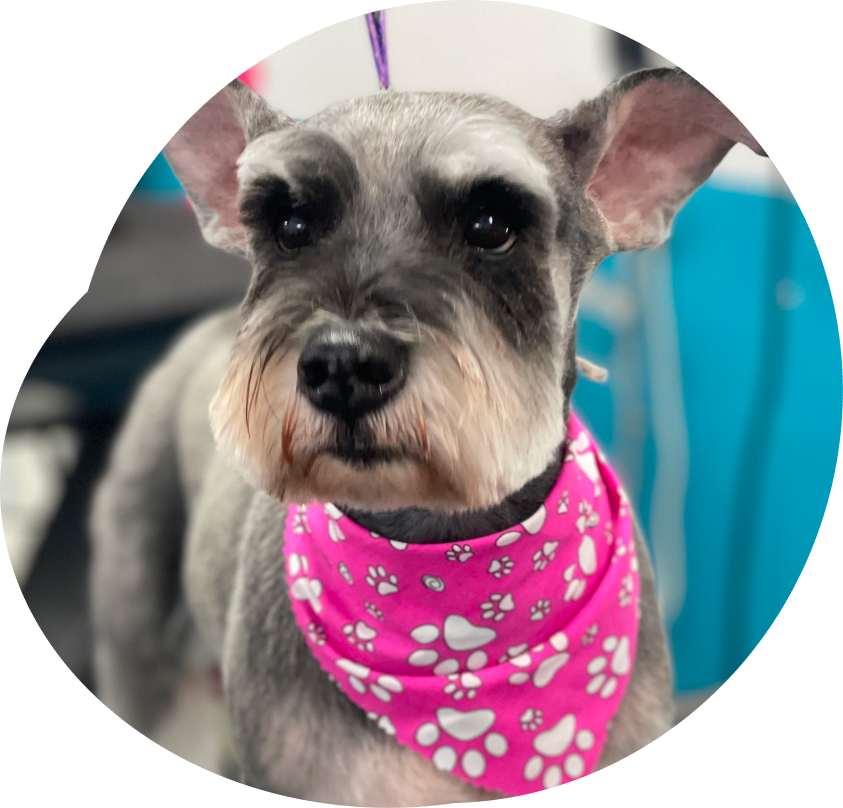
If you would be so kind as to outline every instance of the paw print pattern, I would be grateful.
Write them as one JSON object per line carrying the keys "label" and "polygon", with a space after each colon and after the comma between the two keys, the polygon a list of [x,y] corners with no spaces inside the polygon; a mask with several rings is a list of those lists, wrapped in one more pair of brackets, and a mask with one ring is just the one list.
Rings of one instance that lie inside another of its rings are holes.
{"label": "paw print pattern", "polygon": [[[434,750],[431,759],[438,770],[446,772],[453,772],[459,763],[464,775],[471,779],[481,777],[487,769],[487,757],[500,758],[508,753],[509,743],[505,736],[498,732],[489,732],[496,719],[495,711],[488,709],[480,709],[466,712],[450,708],[441,708],[436,711],[436,721],[427,721],[419,726],[414,735],[416,743],[423,747],[434,747],[443,740],[447,741]],[[462,742],[479,741],[482,736],[482,750],[475,748],[469,748],[460,755],[443,736],[448,736]]]}
{"label": "paw print pattern", "polygon": [[499,658],[499,663],[503,664],[508,662],[518,668],[528,668],[532,663],[532,658],[528,651],[529,647],[527,643],[523,643],[508,648],[506,653]]}
{"label": "paw print pattern", "polygon": [[586,669],[591,677],[585,689],[589,695],[599,694],[601,698],[607,699],[617,690],[618,677],[628,674],[631,668],[630,645],[629,638],[625,635],[620,638],[614,635],[610,635],[603,641],[602,648],[605,655],[599,655],[593,658]]}
{"label": "paw print pattern", "polygon": [[449,561],[458,561],[463,563],[469,560],[473,555],[470,545],[466,544],[464,545],[454,544],[450,549],[446,551],[446,556]]}
{"label": "paw print pattern", "polygon": [[534,571],[543,571],[550,562],[554,560],[556,551],[559,545],[559,541],[545,541],[541,549],[535,552],[532,557]]}
{"label": "paw print pattern", "polygon": [[328,519],[328,533],[330,538],[334,543],[338,543],[347,539],[336,521]]}
{"label": "paw print pattern", "polygon": [[367,610],[371,615],[377,619],[382,621],[384,616],[383,611],[374,604],[369,602],[365,602],[365,606]]}
{"label": "paw print pattern", "polygon": [[299,534],[303,533],[312,534],[307,519],[307,505],[297,505],[293,521],[292,532]]}
{"label": "paw print pattern", "polygon": [[634,585],[633,582],[633,576],[630,572],[621,579],[621,588],[618,593],[619,605],[622,609],[628,607],[632,601]]}
{"label": "paw print pattern", "polygon": [[558,504],[557,514],[564,514],[568,512],[569,502],[569,494],[567,489],[563,490],[563,491]]}
{"label": "paw print pattern", "polygon": [[314,611],[318,614],[322,611],[321,597],[323,590],[322,582],[318,579],[309,577],[309,563],[306,556],[291,552],[287,564],[289,575],[295,579],[290,587],[290,594],[296,601],[309,601]]}
{"label": "paw print pattern", "polygon": [[371,673],[370,667],[342,658],[336,660],[335,664],[348,675],[348,680],[353,689],[362,695],[368,690],[381,701],[388,703],[392,701],[393,695],[403,693],[404,688],[401,682],[393,676],[387,675],[378,675],[374,682],[367,681]]}
{"label": "paw print pattern", "polygon": [[578,509],[579,515],[575,523],[578,531],[581,535],[585,533],[586,529],[595,527],[599,522],[599,516],[593,510],[591,503],[586,500],[579,502]]}
{"label": "paw print pattern", "polygon": [[387,715],[382,715],[380,716],[376,713],[371,711],[366,713],[367,718],[375,722],[378,727],[384,731],[387,735],[394,736],[397,730]]}
{"label": "paw print pattern", "polygon": [[536,731],[543,722],[543,712],[541,709],[527,708],[520,717],[521,728],[525,731]]}
{"label": "paw print pattern", "polygon": [[326,641],[325,632],[323,627],[313,622],[309,622],[307,630],[308,636],[313,643],[318,646],[324,645]]}
{"label": "paw print pattern", "polygon": [[594,640],[598,632],[598,624],[591,624],[583,633],[581,640],[581,645],[586,645],[591,644]]}
{"label": "paw print pattern", "polygon": [[563,574],[563,580],[568,584],[562,599],[566,602],[579,600],[585,591],[586,587],[586,581],[582,578],[576,577],[577,568],[577,564],[570,564],[565,570]]}
{"label": "paw print pattern", "polygon": [[491,562],[487,572],[498,579],[505,575],[509,575],[512,571],[514,563],[509,556],[504,556],[499,559],[493,559]]}
{"label": "paw print pattern", "polygon": [[374,645],[373,640],[378,636],[378,632],[362,620],[358,620],[356,623],[343,625],[343,631],[349,641],[357,647],[370,652],[374,652]]}
{"label": "paw print pattern", "polygon": [[352,576],[345,562],[339,562],[338,566],[338,570],[346,582],[350,585],[354,585],[354,581]]}
{"label": "paw print pattern", "polygon": [[[542,784],[545,789],[554,787],[562,783],[563,774],[571,779],[576,779],[585,773],[585,762],[580,752],[589,751],[595,744],[595,734],[589,729],[576,730],[576,717],[572,714],[567,714],[551,729],[536,736],[533,741],[533,747],[537,754],[529,758],[524,768],[523,775],[525,780],[533,781],[542,776]],[[558,757],[568,752],[560,765],[555,763],[545,768],[545,757]]]}
{"label": "paw print pattern", "polygon": [[367,570],[368,574],[365,580],[370,586],[374,587],[379,595],[385,596],[399,591],[398,586],[398,578],[395,574],[389,575],[383,566],[374,567],[370,565]]}
{"label": "paw print pattern", "polygon": [[542,619],[550,613],[550,601],[546,599],[539,599],[536,604],[530,607],[530,621],[536,621]]}
{"label": "paw print pattern", "polygon": [[482,685],[482,680],[475,674],[471,672],[467,672],[460,674],[452,674],[447,677],[449,681],[443,689],[444,693],[451,695],[454,700],[460,700],[464,697],[471,699],[475,698],[477,694],[477,688]]}
{"label": "paw print pattern", "polygon": [[503,619],[506,615],[506,613],[512,611],[515,607],[514,599],[510,593],[503,595],[499,593],[494,593],[489,596],[489,600],[480,604],[481,614],[484,619],[491,619],[497,622]]}

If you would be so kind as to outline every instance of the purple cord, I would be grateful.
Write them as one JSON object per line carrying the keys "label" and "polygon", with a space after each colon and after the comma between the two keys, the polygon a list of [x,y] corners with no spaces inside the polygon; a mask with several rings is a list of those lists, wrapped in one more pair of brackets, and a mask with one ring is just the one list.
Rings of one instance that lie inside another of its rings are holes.
{"label": "purple cord", "polygon": [[365,14],[380,84],[386,90],[389,86],[389,73],[386,46],[385,23],[385,10]]}

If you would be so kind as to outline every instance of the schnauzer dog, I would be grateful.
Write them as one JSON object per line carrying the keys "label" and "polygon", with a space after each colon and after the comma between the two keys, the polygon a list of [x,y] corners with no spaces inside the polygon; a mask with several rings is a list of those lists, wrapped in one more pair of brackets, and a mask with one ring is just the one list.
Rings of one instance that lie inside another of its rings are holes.
{"label": "schnauzer dog", "polygon": [[[150,736],[166,712],[192,657],[220,670],[233,746],[244,783],[308,800],[353,805],[428,805],[500,797],[433,764],[377,726],[322,670],[294,618],[282,545],[288,505],[315,501],[332,504],[368,531],[404,545],[459,544],[526,521],[544,502],[563,467],[570,399],[578,374],[598,371],[575,356],[578,297],[591,272],[612,252],[657,246],[667,238],[675,212],[737,142],[763,155],[758,143],[722,104],[681,70],[657,69],[627,75],[590,101],[545,121],[491,96],[386,92],[337,104],[301,123],[286,118],[236,80],[208,101],[173,138],[164,152],[193,203],[204,236],[211,244],[247,256],[254,270],[241,308],[211,316],[188,331],[142,384],[97,493],[93,512],[95,657],[100,697],[120,717]],[[634,667],[599,758],[607,766],[649,743],[673,725],[671,670],[647,550],[637,525],[633,530],[640,578],[640,619]]]}

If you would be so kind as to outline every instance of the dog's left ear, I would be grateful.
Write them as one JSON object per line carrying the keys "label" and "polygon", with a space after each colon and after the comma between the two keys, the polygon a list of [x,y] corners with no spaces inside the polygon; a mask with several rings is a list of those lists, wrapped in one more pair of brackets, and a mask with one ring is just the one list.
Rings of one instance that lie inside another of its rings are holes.
{"label": "dog's left ear", "polygon": [[235,80],[205,103],[181,128],[165,147],[164,155],[186,191],[194,207],[204,238],[213,245],[237,253],[245,252],[245,234],[239,220],[237,161],[248,143],[265,133],[294,124],[291,119],[271,109],[265,101],[239,80]]}
{"label": "dog's left ear", "polygon": [[735,143],[743,143],[761,156],[767,156],[755,139],[728,109],[700,84],[679,69],[656,68],[631,74],[610,85],[600,96],[549,122],[570,163],[574,180],[603,215],[612,251],[654,247],[666,240],[675,214],[695,189],[705,181]]}

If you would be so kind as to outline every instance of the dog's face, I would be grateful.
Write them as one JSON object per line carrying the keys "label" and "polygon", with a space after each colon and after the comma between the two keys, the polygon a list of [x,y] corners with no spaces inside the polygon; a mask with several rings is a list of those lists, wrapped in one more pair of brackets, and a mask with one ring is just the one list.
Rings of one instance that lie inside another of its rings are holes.
{"label": "dog's face", "polygon": [[447,511],[493,506],[548,468],[564,438],[569,398],[576,378],[575,327],[578,296],[586,277],[609,252],[658,244],[667,236],[673,214],[737,140],[759,147],[727,110],[686,75],[664,70],[632,75],[574,112],[546,122],[490,97],[388,92],[335,106],[299,124],[273,112],[241,84],[229,86],[196,113],[165,150],[192,199],[210,242],[248,255],[254,269],[226,379],[210,408],[215,437],[262,489],[287,502],[321,499],[374,510],[418,506]]}

